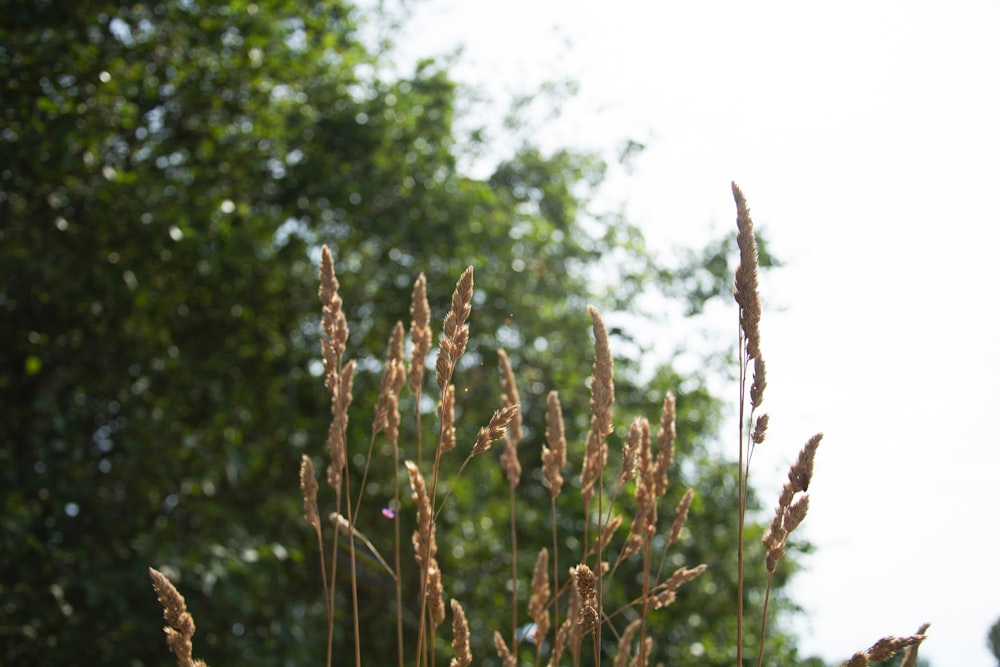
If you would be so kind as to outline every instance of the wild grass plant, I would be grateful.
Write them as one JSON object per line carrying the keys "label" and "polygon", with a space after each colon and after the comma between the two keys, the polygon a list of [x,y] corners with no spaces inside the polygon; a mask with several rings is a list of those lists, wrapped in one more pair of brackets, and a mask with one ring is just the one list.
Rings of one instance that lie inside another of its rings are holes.
{"label": "wild grass plant", "polygon": [[[675,508],[664,504],[676,442],[676,398],[667,392],[653,427],[647,418],[634,418],[622,445],[620,469],[608,470],[608,435],[614,431],[614,364],[604,319],[595,308],[588,308],[595,340],[589,426],[579,463],[579,500],[583,510],[579,552],[560,553],[560,499],[575,451],[569,448],[558,391],[548,392],[541,469],[550,496],[551,543],[537,545],[527,601],[519,598],[517,582],[528,574],[518,561],[518,491],[523,472],[517,451],[522,435],[518,382],[506,351],[498,349],[501,399],[471,446],[459,447],[456,425],[456,374],[468,341],[474,289],[472,266],[458,278],[444,322],[435,360],[436,442],[423,443],[424,370],[431,353],[432,333],[426,281],[421,273],[412,291],[409,360],[405,360],[404,324],[397,322],[389,342],[364,465],[359,478],[348,463],[347,431],[356,361],[344,359],[349,332],[330,250],[322,247],[319,295],[322,306],[322,353],[325,386],[330,395],[331,418],[326,445],[324,502],[336,509],[323,518],[313,456],[302,455],[300,477],[305,519],[315,533],[326,618],[326,664],[362,664],[359,604],[359,558],[375,562],[393,580],[393,641],[398,665],[463,667],[484,658],[471,655],[469,620],[461,601],[448,595],[444,584],[454,577],[476,577],[474,562],[469,572],[443,572],[437,557],[439,520],[466,468],[498,442],[503,449],[499,459],[507,489],[510,554],[510,580],[496,584],[509,592],[510,627],[492,629],[495,654],[503,666],[612,664],[619,667],[648,665],[661,638],[649,631],[649,619],[673,603],[680,588],[706,571],[705,562],[667,568],[667,556],[680,540],[695,491],[687,488]],[[767,381],[759,329],[761,314],[757,246],[747,203],[734,183],[740,260],[733,286],[739,313],[739,396],[738,507],[734,508],[738,553],[719,556],[737,559],[736,643],[732,651],[737,665],[763,665],[767,643],[767,619],[775,573],[792,534],[808,513],[808,489],[821,434],[809,438],[791,467],[763,541],[764,564],[743,562],[752,454],[766,438],[769,417],[761,410]],[[376,438],[383,433],[393,457],[392,500],[382,513],[393,521],[393,542],[387,558],[367,536],[360,520]],[[165,614],[167,643],[181,667],[204,664],[191,658],[194,623],[182,597],[162,573],[149,570]],[[843,664],[853,667],[884,661],[905,650],[903,665],[914,666],[926,624],[911,637],[884,637]],[[759,632],[744,628],[744,567],[765,567],[767,576]],[[413,397],[413,437],[401,448],[400,394],[407,386]],[[605,604],[622,580],[640,583],[624,605]],[[349,660],[334,641],[337,624],[349,625],[354,644]],[[401,518],[411,512],[415,528],[406,545]],[[346,566],[350,591],[338,591],[343,575]],[[450,630],[441,630],[450,609]],[[416,632],[404,632],[404,624],[415,624]],[[442,464],[456,458],[457,467]]]}

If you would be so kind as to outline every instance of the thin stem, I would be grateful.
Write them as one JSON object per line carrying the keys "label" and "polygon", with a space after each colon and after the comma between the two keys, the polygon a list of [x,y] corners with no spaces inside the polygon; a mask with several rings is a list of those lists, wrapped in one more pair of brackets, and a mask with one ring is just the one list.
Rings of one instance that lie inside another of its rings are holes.
{"label": "thin stem", "polygon": [[642,597],[643,601],[642,616],[642,622],[639,635],[639,656],[638,665],[646,665],[646,644],[645,640],[647,620],[649,608],[649,602],[651,558],[651,552],[652,546],[650,538],[646,536],[643,547],[643,588]]}
{"label": "thin stem", "polygon": [[[598,539],[597,562],[597,608],[599,613],[603,613],[603,581],[604,577],[603,568],[603,527],[601,520],[603,513],[603,466],[597,480],[598,490],[598,520],[597,531]],[[599,655],[603,622],[599,622],[595,630],[595,666],[600,664]]]}
{"label": "thin stem", "polygon": [[517,626],[518,618],[518,590],[517,567],[517,538],[516,529],[515,498],[515,486],[512,481],[509,485],[509,504],[511,543],[511,574],[512,596],[512,633],[511,637],[512,647],[512,653],[517,656],[518,648]]}
{"label": "thin stem", "polygon": [[736,644],[737,654],[736,661],[737,667],[742,667],[743,641],[743,600],[744,578],[744,529],[747,487],[744,472],[744,447],[743,432],[747,362],[742,328],[740,328],[738,337],[740,366],[739,373],[739,417],[738,421],[739,433],[738,492],[738,501],[737,588],[737,631]]}
{"label": "thin stem", "polygon": [[557,522],[556,505],[556,497],[551,495],[552,534],[553,548],[553,563],[552,568],[553,576],[552,580],[553,588],[556,592],[553,596],[552,602],[554,614],[554,621],[553,628],[556,633],[560,627],[559,616],[559,599],[561,591],[558,585],[559,581],[558,556]]}
{"label": "thin stem", "polygon": [[[333,545],[331,557],[329,585],[329,589],[325,591],[328,603],[328,625],[327,648],[327,667],[332,667],[332,654],[334,621],[336,605],[335,604],[335,597],[337,566],[337,555],[339,544],[340,531],[334,529]],[[337,504],[337,512],[340,513],[342,501],[340,493],[338,491]],[[324,571],[324,587],[327,581]],[[321,563],[323,557],[321,553]]]}
{"label": "thin stem", "polygon": [[[351,570],[352,599],[353,613],[353,622],[355,650],[355,659],[356,667],[361,667],[360,640],[359,613],[356,568],[356,560],[354,536],[354,532],[352,529],[348,535]],[[345,467],[344,481],[348,516],[355,516],[351,504],[350,477],[346,472]],[[351,520],[351,526],[353,527],[355,521]]]}
{"label": "thin stem", "polygon": [[350,500],[348,499],[350,522],[351,526],[355,526],[362,501],[372,457],[374,443],[377,433],[373,431],[371,436],[361,483],[354,511],[354,514],[350,514]]}
{"label": "thin stem", "polygon": [[394,525],[394,561],[396,576],[395,588],[396,596],[396,619],[398,663],[399,667],[404,667],[404,651],[402,617],[402,583],[401,570],[400,507],[399,492],[400,488],[399,473],[399,452],[398,445],[395,441],[393,445],[394,467],[394,484],[395,488],[394,499],[394,504],[392,508]]}
{"label": "thin stem", "polygon": [[769,573],[763,606],[760,638],[760,642],[757,665],[760,667],[763,663],[763,658],[765,646],[766,631],[768,608],[773,577],[773,573]]}

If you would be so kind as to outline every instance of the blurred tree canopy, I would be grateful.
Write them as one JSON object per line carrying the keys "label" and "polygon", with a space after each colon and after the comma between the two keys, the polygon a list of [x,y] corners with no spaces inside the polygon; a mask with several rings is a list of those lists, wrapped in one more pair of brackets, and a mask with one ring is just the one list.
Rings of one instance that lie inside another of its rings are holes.
{"label": "blurred tree canopy", "polygon": [[[406,76],[386,74],[387,51],[367,45],[358,26],[365,18],[347,1],[9,2],[0,29],[0,80],[3,84],[0,148],[0,490],[3,506],[0,642],[4,664],[168,664],[160,612],[145,570],[152,564],[177,580],[199,627],[194,652],[211,664],[314,665],[324,656],[325,622],[313,540],[303,520],[297,482],[300,453],[321,457],[330,412],[318,370],[317,247],[326,242],[333,251],[352,335],[347,356],[360,359],[350,442],[367,443],[384,344],[396,319],[407,322],[411,284],[421,270],[427,275],[435,324],[445,313],[455,280],[468,264],[477,268],[470,349],[459,375],[459,442],[470,443],[500,400],[495,348],[506,347],[518,375],[525,418],[521,585],[526,587],[534,554],[549,536],[547,493],[536,470],[544,431],[544,396],[553,387],[561,392],[570,442],[580,443],[587,429],[591,343],[586,303],[626,311],[644,288],[675,293],[697,278],[689,309],[729,292],[728,245],[672,272],[655,268],[636,229],[617,216],[595,215],[587,199],[604,175],[601,157],[570,150],[543,152],[528,142],[512,146],[487,179],[473,179],[457,169],[456,87],[443,65],[427,60]],[[616,439],[636,413],[655,420],[666,390],[679,394],[679,463],[672,474],[671,507],[688,484],[698,491],[682,553],[688,565],[707,562],[711,569],[654,619],[660,659],[675,665],[729,665],[734,651],[735,472],[706,451],[722,408],[699,381],[632,359],[618,359]],[[506,627],[506,498],[497,466],[485,459],[471,466],[442,519],[439,538],[446,591],[468,605],[478,664],[492,664],[491,630]],[[389,664],[396,650],[386,641],[391,600],[374,582],[362,613],[366,664]],[[372,540],[389,546],[390,524],[379,523],[378,509],[391,494],[391,459],[377,457],[368,491]],[[794,639],[781,632],[782,611],[792,607],[780,594],[768,664],[799,664]],[[571,506],[561,517],[568,566],[582,518]],[[764,567],[748,573],[748,605],[759,607]],[[342,622],[335,641],[344,648],[354,641]],[[617,329],[613,342],[629,343],[629,331]],[[607,260],[626,252],[628,265]],[[761,533],[750,529],[751,550]]]}

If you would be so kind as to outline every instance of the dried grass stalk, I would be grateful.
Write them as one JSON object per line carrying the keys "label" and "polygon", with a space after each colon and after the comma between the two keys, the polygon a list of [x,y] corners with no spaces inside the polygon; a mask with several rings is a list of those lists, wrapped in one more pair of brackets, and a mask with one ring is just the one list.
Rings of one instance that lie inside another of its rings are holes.
{"label": "dried grass stalk", "polygon": [[200,660],[195,661],[192,657],[192,639],[195,629],[193,618],[186,608],[185,600],[165,575],[153,568],[149,568],[149,573],[152,580],[153,586],[163,610],[163,615],[167,624],[164,628],[167,645],[176,657],[178,667],[191,667],[204,666],[204,662]]}

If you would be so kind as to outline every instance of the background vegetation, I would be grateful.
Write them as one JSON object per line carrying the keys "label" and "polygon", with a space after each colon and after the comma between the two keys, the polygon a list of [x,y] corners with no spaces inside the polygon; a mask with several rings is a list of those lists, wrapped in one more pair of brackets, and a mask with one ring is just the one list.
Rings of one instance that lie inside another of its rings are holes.
{"label": "background vegetation", "polygon": [[[457,134],[453,126],[460,99],[444,65],[427,60],[405,76],[391,74],[391,19],[363,16],[347,2],[235,1],[214,3],[8,2],[0,34],[3,127],[0,137],[0,492],[3,504],[0,637],[5,664],[167,664],[156,603],[145,570],[151,564],[177,578],[199,625],[195,653],[212,664],[313,665],[324,656],[325,622],[312,537],[302,518],[297,473],[302,452],[320,454],[330,416],[319,368],[315,249],[325,242],[333,249],[351,333],[349,357],[361,359],[354,394],[373,399],[391,325],[408,317],[410,286],[419,271],[427,273],[434,324],[440,323],[455,279],[468,264],[477,268],[470,349],[458,374],[460,445],[469,445],[500,399],[495,348],[505,347],[518,374],[525,422],[523,501],[538,506],[518,519],[524,546],[545,544],[548,495],[537,474],[547,390],[560,389],[572,449],[586,434],[590,339],[585,304],[594,302],[607,312],[632,309],[644,288],[687,295],[689,311],[730,290],[729,245],[720,242],[690,255],[696,262],[670,271],[654,267],[637,230],[620,217],[593,211],[589,198],[603,178],[601,157],[571,150],[543,152],[529,142],[492,138],[491,153],[503,156],[487,178],[473,178],[456,168],[459,156],[487,139],[483,133]],[[682,551],[685,562],[711,565],[653,627],[671,665],[723,665],[733,661],[736,474],[710,445],[723,408],[698,376],[682,377],[638,354],[628,329],[612,330],[617,369],[617,439],[634,414],[655,418],[666,390],[678,393],[678,453],[669,506],[688,485],[698,490]],[[440,558],[448,589],[470,609],[474,655],[486,657],[492,629],[505,627],[506,499],[499,466],[477,460],[440,521]],[[395,655],[379,620],[391,598],[373,576],[362,613],[366,664],[388,664]],[[803,664],[781,622],[791,608],[780,592],[794,560],[781,572],[769,655],[774,665]],[[358,443],[367,443],[374,401],[358,399],[350,422]],[[390,527],[371,502],[367,534],[377,543],[388,543]],[[378,457],[369,494],[388,497],[389,460]],[[764,571],[748,570],[749,609],[759,608]],[[567,511],[563,534],[571,536],[581,517]],[[523,586],[536,553],[525,548]],[[750,527],[749,544],[758,549],[761,527]]]}

